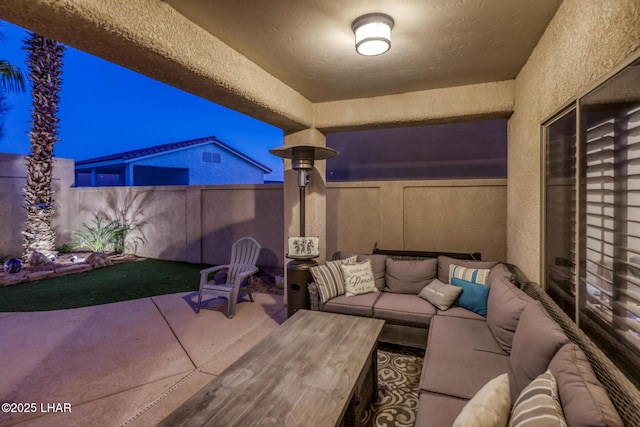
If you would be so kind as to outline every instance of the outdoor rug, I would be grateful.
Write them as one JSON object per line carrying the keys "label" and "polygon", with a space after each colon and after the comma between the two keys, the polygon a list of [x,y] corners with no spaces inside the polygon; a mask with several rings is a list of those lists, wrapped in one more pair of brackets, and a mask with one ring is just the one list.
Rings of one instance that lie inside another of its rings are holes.
{"label": "outdoor rug", "polygon": [[406,348],[384,344],[380,344],[377,355],[378,359],[378,396],[365,413],[363,425],[376,427],[411,426],[415,424],[418,399],[418,390],[424,355],[424,350]]}

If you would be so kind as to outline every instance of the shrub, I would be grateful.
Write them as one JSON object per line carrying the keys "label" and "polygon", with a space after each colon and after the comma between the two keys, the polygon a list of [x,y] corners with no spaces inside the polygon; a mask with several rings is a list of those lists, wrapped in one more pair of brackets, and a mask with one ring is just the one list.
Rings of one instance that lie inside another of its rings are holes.
{"label": "shrub", "polygon": [[93,221],[94,227],[89,226],[85,223],[82,224],[86,231],[72,230],[71,235],[79,241],[73,245],[73,249],[87,248],[94,252],[105,252],[112,251],[120,253],[124,250],[124,240],[127,229],[117,221],[109,221],[103,217],[96,217]]}
{"label": "shrub", "polygon": [[65,244],[58,248],[56,249],[57,253],[62,254],[66,254],[71,252],[74,248],[74,246],[69,244]]}

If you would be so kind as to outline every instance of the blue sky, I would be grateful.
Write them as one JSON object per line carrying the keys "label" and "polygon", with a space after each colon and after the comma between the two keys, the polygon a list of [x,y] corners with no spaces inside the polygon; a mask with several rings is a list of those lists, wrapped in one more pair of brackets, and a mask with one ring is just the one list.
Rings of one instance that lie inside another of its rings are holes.
{"label": "blue sky", "polygon": [[[282,160],[267,153],[269,149],[283,145],[283,132],[277,128],[121,67],[67,46],[65,53],[63,71],[63,84],[61,93],[59,141],[54,148],[54,156],[79,160],[139,148],[214,135],[223,141],[273,169],[274,173],[265,176],[266,179],[282,180],[283,174]],[[31,103],[30,93],[9,94],[8,101],[12,108],[5,117],[5,136],[0,141],[0,152],[26,154],[30,151],[28,135]],[[26,73],[26,52],[22,49],[26,30],[6,22],[0,28],[6,40],[0,43],[0,57],[18,66]]]}

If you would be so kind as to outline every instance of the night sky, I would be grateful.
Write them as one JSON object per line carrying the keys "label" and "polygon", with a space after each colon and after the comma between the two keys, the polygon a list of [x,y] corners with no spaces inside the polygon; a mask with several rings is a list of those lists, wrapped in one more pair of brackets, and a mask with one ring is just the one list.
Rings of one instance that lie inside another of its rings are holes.
{"label": "night sky", "polygon": [[[282,160],[269,154],[268,149],[283,145],[283,132],[279,129],[203,99],[67,46],[65,53],[63,71],[63,84],[61,92],[59,141],[54,148],[54,156],[80,160],[118,152],[215,135],[221,140],[271,168],[274,172],[264,177],[268,180],[282,180],[283,172]],[[29,128],[31,101],[30,93],[9,94],[8,101],[12,108],[5,116],[5,136],[0,141],[0,153],[28,154],[30,145],[27,133]],[[27,74],[26,53],[22,48],[26,30],[5,21],[0,28],[6,40],[0,43],[0,57],[18,66]]]}

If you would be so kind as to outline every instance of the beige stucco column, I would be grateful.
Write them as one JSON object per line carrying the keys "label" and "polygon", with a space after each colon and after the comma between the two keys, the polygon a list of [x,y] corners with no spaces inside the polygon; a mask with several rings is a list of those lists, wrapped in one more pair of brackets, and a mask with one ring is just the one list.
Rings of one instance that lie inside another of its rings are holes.
{"label": "beige stucco column", "polygon": [[[324,263],[326,259],[326,190],[325,186],[326,172],[326,160],[315,161],[314,168],[309,174],[309,182],[306,188],[306,200],[305,204],[306,212],[305,218],[306,224],[305,228],[306,236],[319,236],[320,257],[315,260],[320,264]],[[299,205],[299,189],[297,181],[298,172],[292,169],[290,160],[285,160],[284,167],[284,191],[285,251],[289,236],[300,236]],[[284,136],[285,145],[301,145],[326,146],[326,136],[316,129],[307,129]]]}

